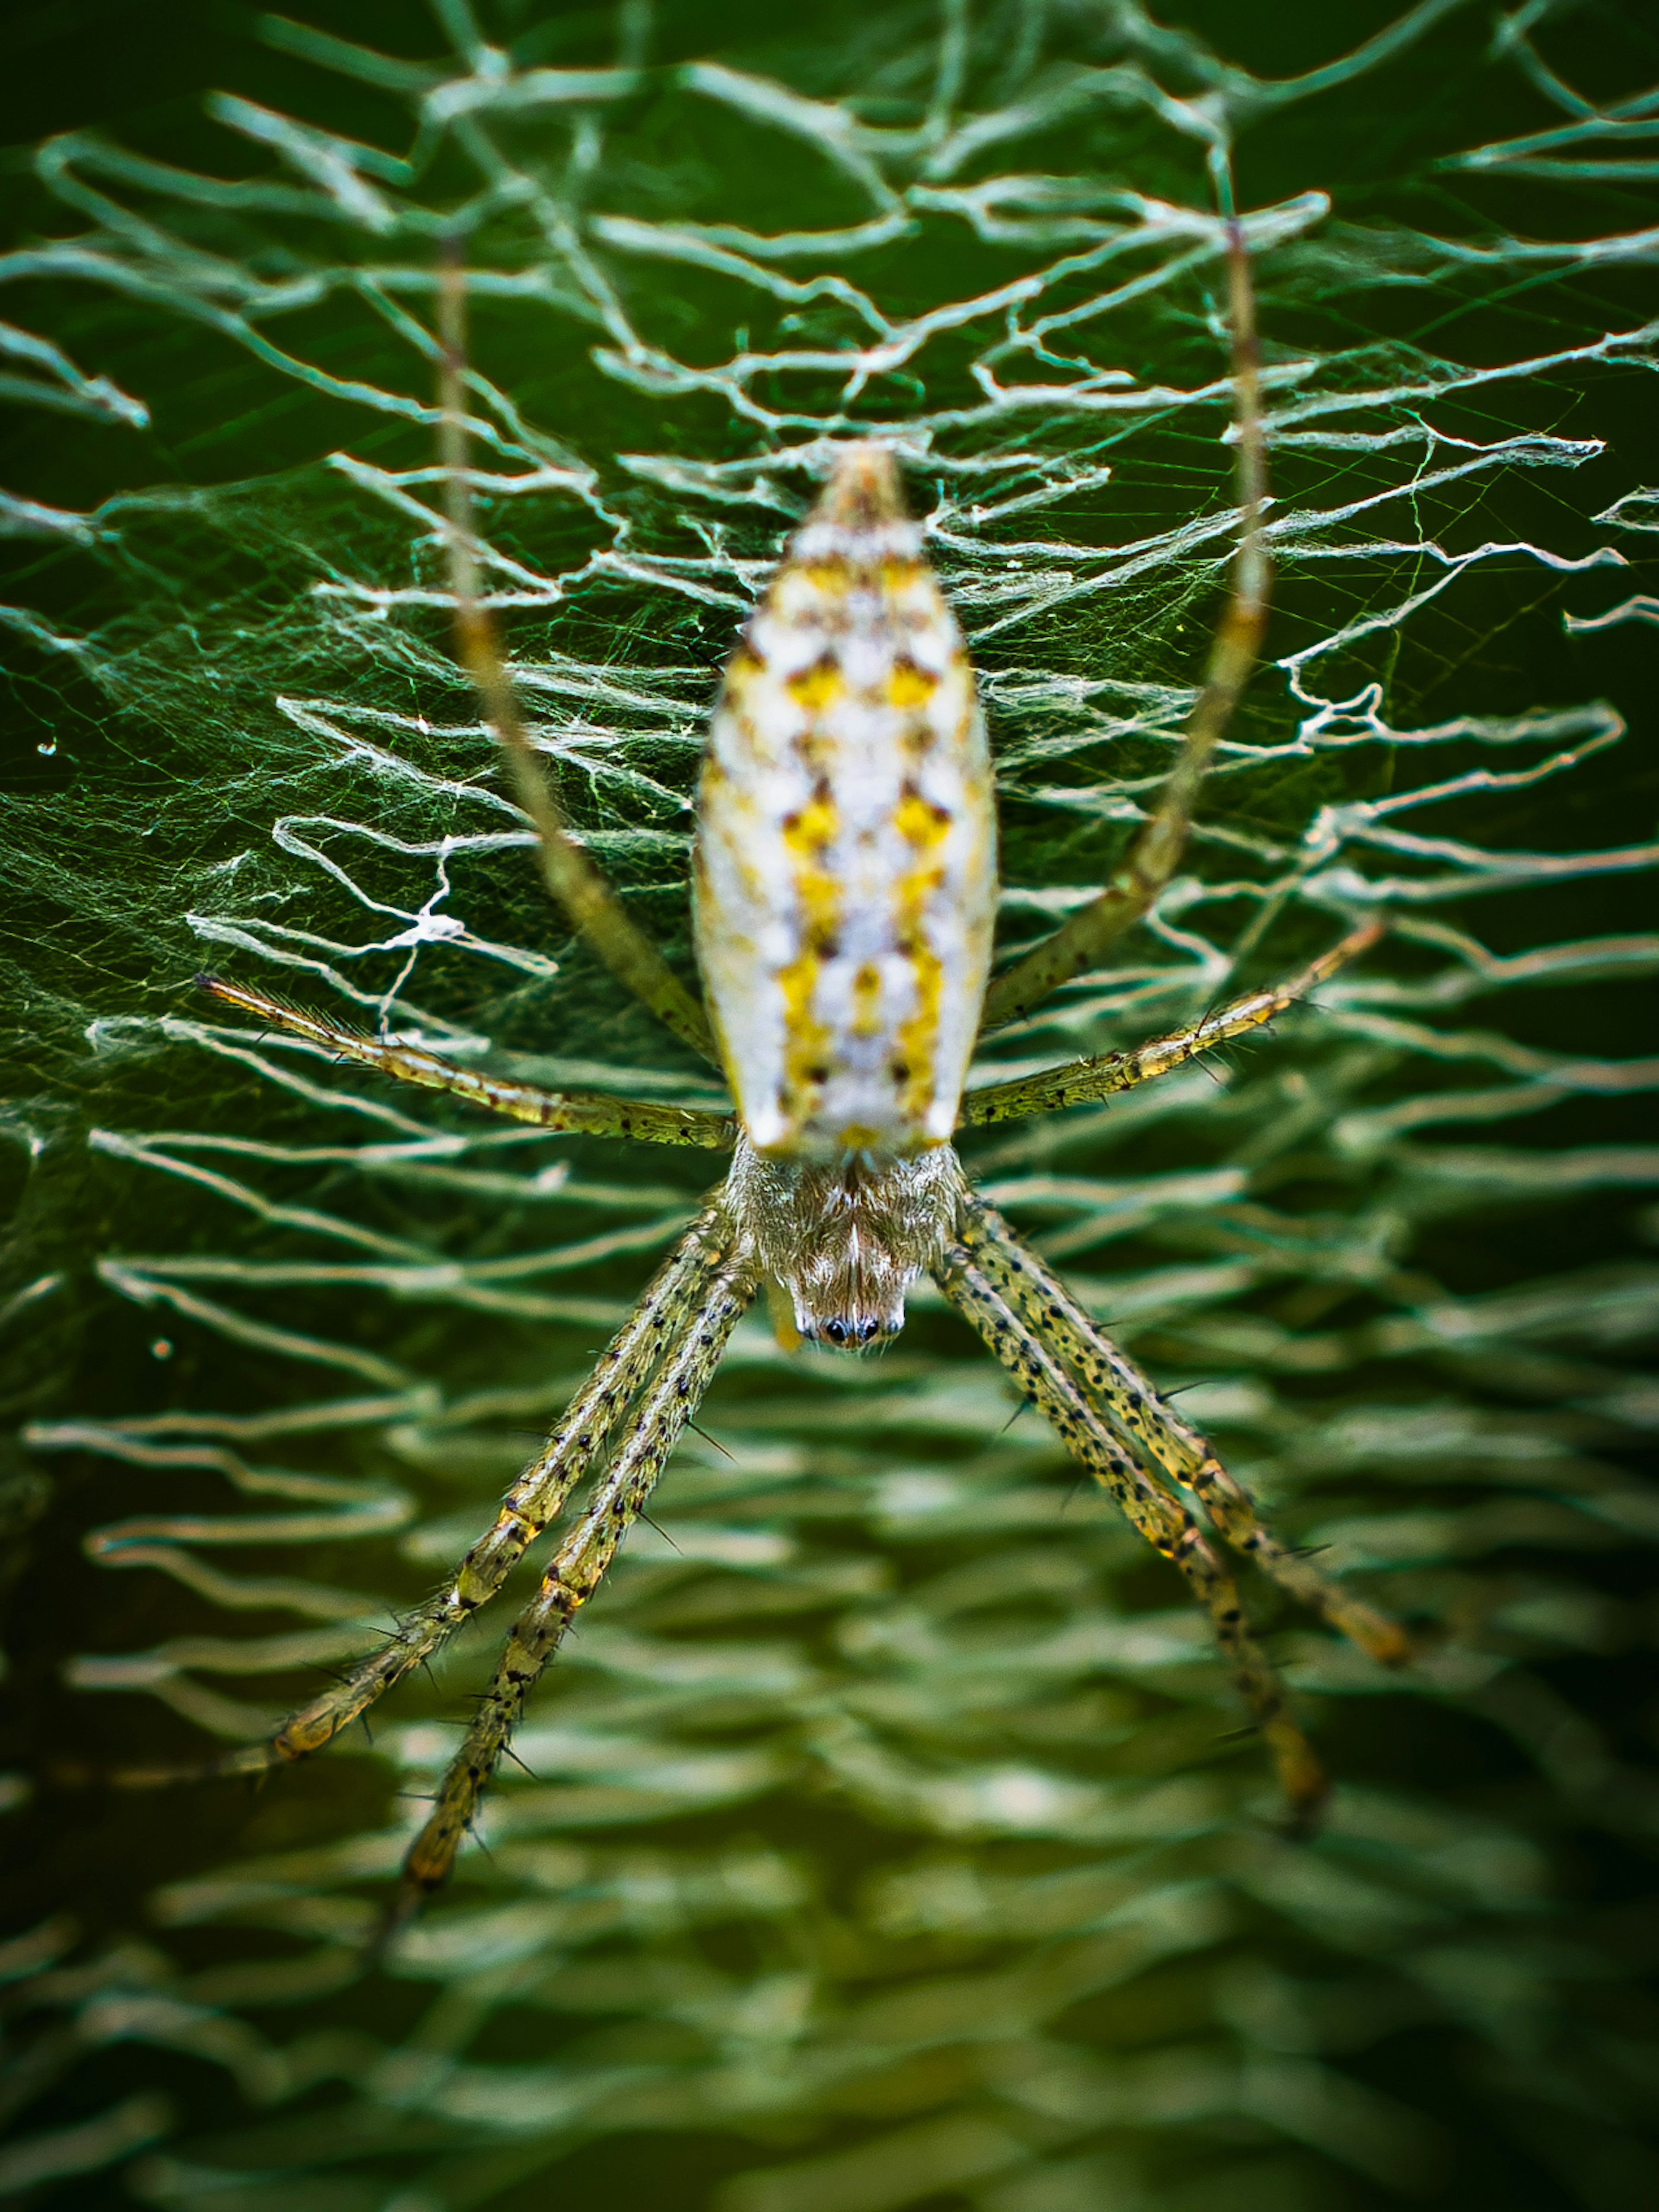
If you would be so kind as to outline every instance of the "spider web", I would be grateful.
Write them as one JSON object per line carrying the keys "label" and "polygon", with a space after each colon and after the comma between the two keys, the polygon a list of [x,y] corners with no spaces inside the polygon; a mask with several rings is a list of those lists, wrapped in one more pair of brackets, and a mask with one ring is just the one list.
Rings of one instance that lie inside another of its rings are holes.
{"label": "spider web", "polygon": [[[6,1954],[38,2038],[23,2098],[60,2099],[0,2159],[0,2185],[125,2166],[140,2201],[275,2211],[516,2203],[584,2143],[661,2138],[714,2212],[835,2212],[927,2198],[1006,2212],[1433,2196],[1473,2145],[1499,2142],[1607,2212],[1650,2172],[1635,2033],[1571,1985],[1631,1971],[1641,1946],[1573,1895],[1553,1854],[1565,1832],[1650,1852],[1659,1798],[1585,1668],[1652,1639],[1623,1571],[1659,1522],[1631,1455],[1653,1395],[1626,1362],[1652,1336],[1659,1277],[1628,1237],[1630,1194],[1659,1180],[1628,988],[1652,973],[1644,873],[1659,855],[1609,693],[1656,606],[1637,557],[1656,525],[1636,427],[1658,341],[1640,183],[1656,101],[1574,88],[1547,6],[1494,29],[1436,0],[1302,74],[1253,75],[1132,6],[801,12],[788,35],[505,11],[490,39],[455,0],[408,58],[266,18],[268,96],[214,95],[198,158],[88,132],[46,147],[36,231],[1,263],[26,319],[0,331],[7,394],[72,434],[0,514],[21,557],[0,611],[33,771],[5,802],[19,1024],[9,1127],[27,1165],[4,1316],[21,1351],[14,1406],[39,1468],[80,1469],[52,1547],[37,1540],[36,1662],[63,1667],[36,1761],[100,1765],[264,1733],[317,1676],[374,1640],[487,1521],[492,1503],[689,1214],[708,1164],[518,1130],[405,1097],[207,1016],[195,968],[545,1081],[720,1103],[705,1072],[613,991],[538,891],[488,732],[449,656],[436,507],[431,333],[441,237],[466,236],[481,528],[521,695],[572,817],[684,973],[689,804],[704,716],[735,626],[834,443],[892,439],[979,665],[997,750],[1006,843],[1003,943],[1031,941],[1096,891],[1168,766],[1218,603],[1233,526],[1214,155],[1236,136],[1260,292],[1275,497],[1273,659],[1222,746],[1187,866],[1109,973],[997,1040],[984,1073],[1015,1073],[1183,1020],[1386,914],[1391,935],[1218,1079],[1194,1069],[1115,1105],[989,1136],[969,1164],[1299,1540],[1430,1630],[1408,1686],[1252,1593],[1341,1780],[1328,1835],[1281,1842],[1255,1747],[1220,1740],[1237,1723],[1202,1621],[933,1303],[885,1361],[786,1363],[757,1319],[520,1740],[453,1889],[364,1985],[357,1948],[483,1676],[496,1629],[250,1809],[228,1792],[122,1804],[134,1869],[84,1930],[46,1922]],[[126,2045],[131,2086],[113,2103],[94,2078]]]}

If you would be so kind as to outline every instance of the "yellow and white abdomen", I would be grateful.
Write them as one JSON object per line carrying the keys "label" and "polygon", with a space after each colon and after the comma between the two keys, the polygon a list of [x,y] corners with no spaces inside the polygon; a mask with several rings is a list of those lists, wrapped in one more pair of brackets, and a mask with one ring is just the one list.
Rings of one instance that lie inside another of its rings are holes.
{"label": "yellow and white abdomen", "polygon": [[757,1150],[777,1158],[824,1159],[851,1152],[907,1155],[948,1140],[954,1128],[988,976],[995,896],[995,829],[988,748],[963,639],[902,504],[894,462],[884,447],[846,447],[817,507],[793,541],[731,662],[713,721],[702,771],[696,873],[697,950],[709,1009],[743,1122]]}

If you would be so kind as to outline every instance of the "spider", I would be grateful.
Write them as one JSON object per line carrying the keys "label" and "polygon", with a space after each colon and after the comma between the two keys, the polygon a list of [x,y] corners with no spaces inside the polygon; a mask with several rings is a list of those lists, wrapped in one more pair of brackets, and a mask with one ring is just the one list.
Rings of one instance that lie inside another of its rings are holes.
{"label": "spider", "polygon": [[255,1771],[319,1750],[472,1617],[590,1477],[587,1501],[563,1528],[404,1865],[405,1910],[445,1880],[533,1686],[646,1505],[744,1310],[763,1293],[781,1341],[864,1350],[900,1331],[909,1286],[928,1275],[1145,1539],[1178,1567],[1205,1609],[1299,1826],[1309,1826],[1328,1788],[1322,1768],[1248,1624],[1218,1538],[1385,1663],[1409,1656],[1403,1631],[1275,1538],[1213,1452],[970,1184],[951,1140],[957,1129],[1057,1110],[1144,1083],[1273,1018],[1377,937],[1362,927],[1297,975],[1138,1048],[963,1091],[975,1042],[1090,967],[1169,882],[1184,847],[1199,781],[1251,669],[1265,623],[1268,566],[1259,526],[1266,485],[1252,287],[1241,228],[1226,234],[1240,519],[1227,605],[1174,770],[1113,882],[1053,936],[990,981],[996,878],[994,794],[987,738],[962,638],[904,507],[894,453],[879,441],[837,447],[820,500],[791,543],[728,665],[702,766],[695,860],[696,944],[704,1000],[681,984],[563,823],[520,716],[479,588],[463,411],[465,276],[452,252],[440,296],[446,537],[460,653],[510,763],[550,890],[615,976],[726,1076],[733,1114],[537,1087],[457,1066],[415,1042],[356,1034],[226,979],[198,979],[214,996],[337,1057],[542,1128],[728,1152],[732,1165],[453,1576],[376,1650],[261,1743],[228,1754],[212,1771]]}

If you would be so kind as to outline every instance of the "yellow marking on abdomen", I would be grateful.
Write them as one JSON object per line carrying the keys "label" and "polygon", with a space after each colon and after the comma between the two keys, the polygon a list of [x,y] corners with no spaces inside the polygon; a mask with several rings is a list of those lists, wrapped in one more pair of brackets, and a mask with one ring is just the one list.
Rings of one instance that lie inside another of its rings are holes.
{"label": "yellow marking on abdomen", "polygon": [[907,787],[892,817],[894,826],[910,845],[921,851],[940,843],[949,830],[952,818],[950,811],[923,799],[913,787]]}
{"label": "yellow marking on abdomen", "polygon": [[867,962],[860,965],[854,976],[853,985],[854,1006],[850,1025],[852,1034],[861,1036],[879,1036],[883,1027],[881,1001],[882,979],[880,970],[874,963]]}
{"label": "yellow marking on abdomen", "polygon": [[819,714],[836,702],[846,689],[842,673],[833,659],[827,657],[788,678],[787,689],[807,714]]}
{"label": "yellow marking on abdomen", "polygon": [[938,687],[939,679],[908,659],[901,659],[896,662],[888,678],[885,688],[886,702],[896,708],[907,709],[926,705]]}
{"label": "yellow marking on abdomen", "polygon": [[[892,1069],[902,1116],[914,1126],[921,1126],[933,1100],[944,967],[927,933],[927,911],[943,887],[945,872],[938,866],[924,864],[908,870],[898,884],[894,914],[898,941],[910,972],[915,998],[913,1012],[898,1026]],[[918,830],[926,821],[928,843],[939,842],[951,817],[913,793],[908,793],[898,811],[902,818],[907,808],[915,808]],[[922,842],[912,835],[913,845]]]}
{"label": "yellow marking on abdomen", "polygon": [[866,1125],[854,1123],[846,1125],[837,1134],[836,1141],[848,1152],[871,1150],[884,1146],[887,1141],[886,1134],[883,1131]]}
{"label": "yellow marking on abdomen", "polygon": [[843,560],[820,560],[802,567],[794,572],[813,589],[836,598],[844,596],[851,584],[853,573],[850,565]]}
{"label": "yellow marking on abdomen", "polygon": [[842,883],[829,865],[840,825],[840,813],[829,786],[820,783],[802,809],[781,823],[785,843],[795,860],[790,876],[798,908],[799,950],[775,978],[783,1000],[785,1048],[781,1079],[781,1103],[787,1118],[796,1121],[810,1118],[812,1099],[834,1066],[833,1033],[812,1009],[823,964],[834,955],[842,922]]}
{"label": "yellow marking on abdomen", "polygon": [[[792,853],[803,857],[818,858],[833,844],[840,828],[840,813],[827,786],[820,785],[800,810],[784,817],[781,826],[786,845]],[[805,884],[805,875],[817,871],[795,871],[795,887],[805,902],[807,896]]]}

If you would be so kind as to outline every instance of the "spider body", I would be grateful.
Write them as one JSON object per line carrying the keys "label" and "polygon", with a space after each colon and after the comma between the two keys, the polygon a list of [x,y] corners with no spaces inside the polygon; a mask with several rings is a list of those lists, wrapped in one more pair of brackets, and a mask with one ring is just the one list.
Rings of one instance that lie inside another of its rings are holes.
{"label": "spider body", "polygon": [[695,879],[697,955],[713,1025],[745,1132],[758,1152],[782,1159],[831,1161],[857,1153],[904,1156],[951,1139],[988,976],[995,898],[995,830],[988,746],[963,639],[902,504],[893,457],[885,447],[863,443],[842,449],[824,492],[748,624],[714,711],[701,780]]}
{"label": "spider body", "polygon": [[781,1340],[864,1349],[902,1326],[906,1292],[925,1273],[1203,1607],[1298,1820],[1310,1819],[1325,1792],[1324,1775],[1247,1622],[1221,1547],[1231,1546],[1386,1664],[1410,1656],[1401,1629],[1274,1536],[1219,1458],[971,1185],[950,1140],[957,1127],[1045,1112],[1131,1088],[1262,1024],[1304,995],[1380,933],[1369,923],[1284,984],[1252,993],[1150,1044],[963,1092],[975,1037],[1090,966],[1171,879],[1200,778],[1252,664],[1265,613],[1266,564],[1257,527],[1264,488],[1248,266],[1237,225],[1218,227],[1231,276],[1240,524],[1231,595],[1170,779],[1099,896],[987,988],[995,887],[994,814],[985,737],[962,639],[902,506],[892,455],[868,442],[843,447],[735,653],[713,723],[700,796],[696,928],[708,1013],[644,937],[559,816],[481,605],[461,422],[461,276],[452,262],[444,295],[447,530],[461,651],[538,832],[544,874],[585,939],[628,988],[728,1073],[736,1115],[537,1087],[452,1064],[417,1044],[358,1035],[238,985],[202,978],[215,994],[330,1054],[541,1127],[732,1152],[732,1164],[465,1559],[376,1650],[262,1743],[217,1760],[214,1771],[251,1771],[319,1748],[492,1598],[541,1533],[558,1523],[553,1550],[407,1861],[402,1911],[445,1879],[532,1686],[647,1503],[746,1306],[765,1290]]}
{"label": "spider body", "polygon": [[794,538],[730,663],[713,719],[701,777],[694,883],[697,957],[715,1036],[744,1131],[724,1195],[742,1242],[757,1260],[781,1338],[860,1350],[902,1328],[907,1288],[939,1263],[966,1185],[951,1146],[988,975],[995,898],[995,830],[988,746],[964,644],[903,503],[891,453],[862,443],[841,449],[817,507]]}

